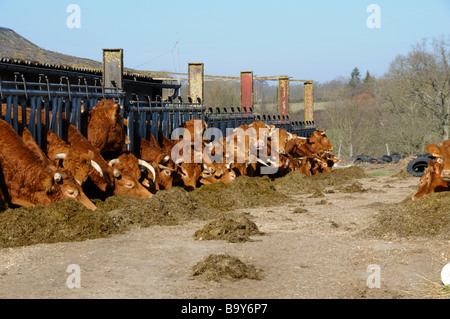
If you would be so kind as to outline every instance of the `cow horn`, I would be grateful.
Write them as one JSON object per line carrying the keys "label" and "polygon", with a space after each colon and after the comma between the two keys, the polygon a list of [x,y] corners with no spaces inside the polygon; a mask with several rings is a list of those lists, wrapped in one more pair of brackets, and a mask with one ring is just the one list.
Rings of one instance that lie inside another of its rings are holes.
{"label": "cow horn", "polygon": [[165,170],[174,171],[174,169],[168,167],[161,164],[158,164],[158,167],[161,169]]}
{"label": "cow horn", "polygon": [[210,175],[211,173],[211,172],[208,166],[204,163],[203,164],[203,169],[206,170]]}
{"label": "cow horn", "polygon": [[288,159],[286,162],[286,167],[285,165],[286,168],[289,167],[290,160]]}
{"label": "cow horn", "polygon": [[54,158],[56,160],[60,160],[60,159],[64,160],[66,157],[66,153],[58,153],[60,154],[56,154]]}
{"label": "cow horn", "polygon": [[114,169],[113,174],[116,178],[119,178],[121,175],[120,171],[118,169]]}
{"label": "cow horn", "polygon": [[119,159],[112,159],[114,160],[111,160],[107,163],[112,167],[114,165],[119,163]]}
{"label": "cow horn", "polygon": [[54,175],[54,179],[56,182],[60,182],[62,179],[62,175],[59,173],[55,173]]}
{"label": "cow horn", "polygon": [[165,156],[163,160],[164,160],[164,163],[168,162],[170,159],[170,155],[166,155],[168,156]]}
{"label": "cow horn", "polygon": [[138,159],[139,166],[140,165],[146,167],[152,174],[153,176],[152,181],[153,179],[153,183],[154,181],[155,183],[156,175],[154,168],[147,162],[141,159]]}
{"label": "cow horn", "polygon": [[266,164],[268,163],[266,163],[260,159],[259,158],[255,159],[258,160],[256,161],[263,165],[268,167],[270,166]]}
{"label": "cow horn", "polygon": [[100,167],[98,163],[97,163],[93,160],[90,161],[92,167],[99,173],[101,177],[103,177],[103,173],[101,168]]}

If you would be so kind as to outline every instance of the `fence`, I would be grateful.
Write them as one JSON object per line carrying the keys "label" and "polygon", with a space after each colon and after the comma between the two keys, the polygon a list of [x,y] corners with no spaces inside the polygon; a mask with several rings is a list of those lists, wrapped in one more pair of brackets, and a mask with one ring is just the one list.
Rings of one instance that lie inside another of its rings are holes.
{"label": "fence", "polygon": [[90,110],[102,99],[112,99],[124,106],[121,112],[123,117],[126,121],[126,127],[131,143],[129,147],[130,152],[134,150],[134,139],[136,135],[147,139],[149,133],[158,138],[160,132],[169,138],[173,130],[193,118],[198,118],[203,120],[211,127],[219,128],[225,136],[227,128],[232,128],[258,120],[283,128],[300,136],[307,137],[315,130],[314,122],[290,122],[289,116],[279,115],[254,115],[251,107],[246,108],[234,107],[220,109],[203,105],[200,100],[183,102],[181,98],[163,100],[159,98],[155,101],[151,100],[148,96],[144,98],[137,96],[127,99],[124,93],[116,87],[104,87],[100,80],[90,84],[86,79],[80,78],[77,84],[70,84],[68,78],[61,77],[60,83],[50,83],[45,75],[41,75],[38,82],[27,82],[23,75],[17,73],[14,81],[0,81],[0,96],[2,107],[0,111],[0,117],[13,126],[17,132],[19,125],[19,121],[28,128],[38,145],[42,146],[42,123],[62,138],[63,132],[62,119],[68,120],[81,131],[82,123],[82,111]]}

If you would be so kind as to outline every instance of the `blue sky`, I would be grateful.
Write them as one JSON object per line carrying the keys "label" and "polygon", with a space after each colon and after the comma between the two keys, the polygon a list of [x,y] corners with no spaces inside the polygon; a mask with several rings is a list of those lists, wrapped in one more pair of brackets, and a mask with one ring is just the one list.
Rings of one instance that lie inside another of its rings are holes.
{"label": "blue sky", "polygon": [[[295,79],[304,79],[324,82],[343,76],[348,77],[354,67],[358,67],[363,75],[367,71],[376,76],[381,76],[388,70],[389,64],[398,54],[406,54],[414,44],[422,39],[443,36],[450,37],[450,0],[411,1],[361,0],[322,1],[284,0],[271,1],[235,0],[220,1],[212,0],[171,1],[61,0],[24,1],[16,0],[0,0],[0,26],[11,28],[34,43],[46,49],[101,61],[103,48],[124,48],[124,63],[126,67],[148,70],[187,73],[188,62],[204,62],[206,74],[233,76],[239,76],[240,71],[252,71],[259,76],[287,75]],[[66,22],[70,14],[65,10],[72,2],[80,7],[81,28],[68,28]],[[371,14],[365,11],[370,4],[377,4],[380,8],[381,28],[368,29],[366,21]]]}

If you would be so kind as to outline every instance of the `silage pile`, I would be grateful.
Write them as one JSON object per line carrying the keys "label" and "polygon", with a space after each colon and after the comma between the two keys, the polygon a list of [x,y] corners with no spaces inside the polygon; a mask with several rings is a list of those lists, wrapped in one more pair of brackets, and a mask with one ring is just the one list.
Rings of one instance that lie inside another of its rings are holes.
{"label": "silage pile", "polygon": [[225,240],[232,243],[251,241],[250,236],[260,236],[265,234],[260,232],[256,224],[245,216],[242,215],[234,218],[222,216],[221,218],[212,221],[206,224],[202,229],[198,230],[194,233],[194,238],[197,240]]}
{"label": "silage pile", "polygon": [[[290,202],[292,194],[319,194],[329,187],[348,183],[355,179],[368,177],[361,168],[352,167],[343,169],[337,169],[331,172],[308,177],[299,172],[292,172],[284,177],[273,180],[267,177],[255,177],[241,176],[231,183],[227,184],[220,183],[202,186],[191,192],[179,187],[175,187],[169,190],[157,192],[152,198],[146,199],[133,198],[126,196],[111,196],[104,201],[94,200],[99,210],[95,211],[89,210],[79,203],[71,200],[62,200],[46,207],[39,205],[33,207],[9,209],[4,203],[0,203],[0,247],[11,247],[31,245],[41,243],[50,243],[74,241],[106,237],[136,228],[142,228],[154,225],[175,225],[191,220],[209,220],[218,219],[233,210],[246,208],[279,206]],[[233,241],[246,240],[247,234],[240,232],[239,227],[229,221],[228,226],[235,230],[217,227],[211,232],[235,234],[229,240]]]}
{"label": "silage pile", "polygon": [[399,203],[391,205],[380,210],[375,221],[369,228],[364,231],[363,236],[380,238],[399,237],[407,238],[412,237],[437,238],[446,240],[450,239],[450,192],[443,192],[441,193],[433,193],[413,201],[409,198]]}
{"label": "silage pile", "polygon": [[252,265],[247,265],[238,258],[225,254],[211,254],[203,260],[192,267],[191,276],[194,278],[203,278],[207,280],[211,280],[220,282],[224,279],[234,281],[244,279],[246,278],[256,280],[262,280],[262,270]]}

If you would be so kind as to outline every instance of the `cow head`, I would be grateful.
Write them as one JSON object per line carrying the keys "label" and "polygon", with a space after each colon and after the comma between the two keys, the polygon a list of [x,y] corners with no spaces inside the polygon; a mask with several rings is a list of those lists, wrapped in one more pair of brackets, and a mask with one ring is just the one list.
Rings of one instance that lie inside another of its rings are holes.
{"label": "cow head", "polygon": [[66,153],[60,153],[55,155],[54,160],[57,161],[57,166],[66,168],[72,172],[73,176],[79,185],[84,185],[83,184],[87,179],[90,171],[93,169],[98,172],[101,177],[103,177],[103,172],[101,168],[98,163],[94,161],[94,153],[90,150],[86,153],[82,153],[72,149],[68,149],[70,150]]}
{"label": "cow head", "polygon": [[229,183],[233,181],[236,177],[235,172],[231,169],[231,165],[226,163],[212,163],[211,168],[205,167],[201,176],[200,183],[205,184],[212,184],[220,182]]}
{"label": "cow head", "polygon": [[61,193],[61,199],[72,199],[80,202],[87,208],[92,210],[96,210],[97,208],[91,201],[84,193],[82,189],[80,184],[74,178],[71,171],[67,169],[61,168],[56,168],[54,178],[55,181],[58,185],[60,189]]}
{"label": "cow head", "polygon": [[314,132],[309,138],[309,143],[311,146],[314,152],[318,152],[317,153],[325,151],[332,151],[333,147],[326,134],[324,131],[314,131]]}
{"label": "cow head", "polygon": [[139,165],[143,165],[150,170],[155,178],[156,173],[155,173],[153,168],[149,164],[139,160],[132,154],[122,154],[119,158],[109,161],[109,166],[113,168],[114,172],[115,182],[113,193],[117,195],[125,194],[131,197],[146,198],[152,197],[152,195],[139,181],[141,174],[139,167]]}
{"label": "cow head", "polygon": [[416,200],[419,198],[431,193],[445,191],[450,190],[449,184],[441,178],[442,167],[440,161],[436,160],[429,161],[424,173],[420,178],[417,192],[413,195],[412,200]]}
{"label": "cow head", "polygon": [[427,151],[433,156],[436,157],[436,161],[439,162],[442,167],[441,176],[442,179],[447,182],[450,182],[450,140],[447,140],[442,143],[441,147],[438,146],[434,144],[430,144],[426,146]]}

